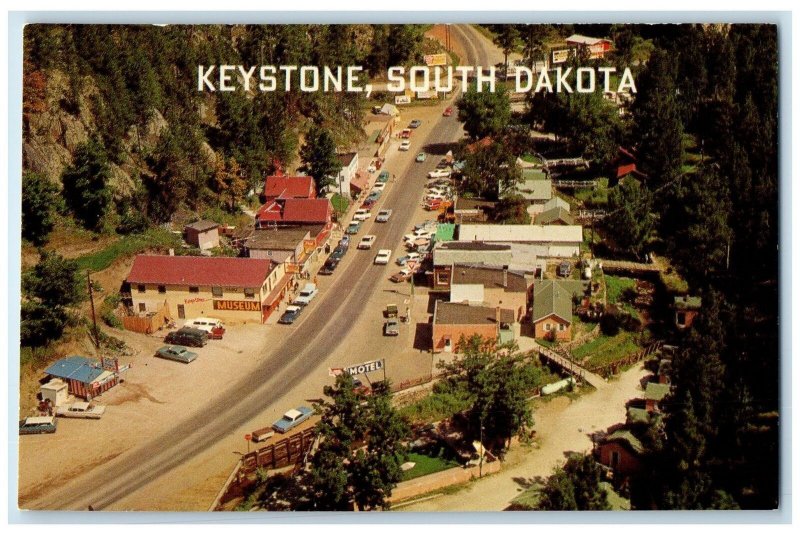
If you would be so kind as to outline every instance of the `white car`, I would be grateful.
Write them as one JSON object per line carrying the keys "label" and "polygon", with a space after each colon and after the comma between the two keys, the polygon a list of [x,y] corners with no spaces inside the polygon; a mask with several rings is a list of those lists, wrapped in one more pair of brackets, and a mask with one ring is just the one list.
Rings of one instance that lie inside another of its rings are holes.
{"label": "white car", "polygon": [[355,221],[365,221],[370,219],[371,218],[371,214],[370,210],[366,209],[358,209],[355,213],[353,217],[354,222]]}
{"label": "white car", "polygon": [[444,169],[440,169],[434,170],[429,172],[427,176],[432,179],[439,178],[449,178],[451,175],[451,170],[446,168]]}
{"label": "white car", "polygon": [[374,264],[379,265],[386,265],[389,263],[392,253],[392,251],[388,249],[379,250],[374,260]]}
{"label": "white car", "polygon": [[60,417],[73,418],[100,419],[104,414],[106,407],[103,405],[96,405],[92,403],[84,402],[74,402],[74,403],[56,407],[56,416]]}
{"label": "white car", "polygon": [[443,200],[447,197],[443,194],[439,193],[430,193],[425,196],[425,200]]}
{"label": "white car", "polygon": [[392,214],[392,209],[383,209],[378,212],[378,213],[376,217],[376,222],[382,222],[380,223],[388,222]]}
{"label": "white car", "polygon": [[356,248],[361,249],[370,249],[376,240],[376,235],[364,235]]}
{"label": "white car", "polygon": [[410,150],[411,142],[407,140],[404,140],[400,145],[398,149],[398,150],[403,151],[408,151]]}
{"label": "white car", "polygon": [[386,184],[387,183],[383,183],[377,182],[372,188],[373,193],[375,191],[382,192],[385,190]]}

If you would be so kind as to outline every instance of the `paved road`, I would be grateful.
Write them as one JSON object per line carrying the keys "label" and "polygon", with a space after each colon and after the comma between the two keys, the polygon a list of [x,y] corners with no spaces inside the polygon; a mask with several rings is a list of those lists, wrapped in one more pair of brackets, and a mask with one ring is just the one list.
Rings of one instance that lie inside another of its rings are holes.
{"label": "paved road", "polygon": [[[386,205],[395,209],[391,225],[372,224],[366,231],[379,237],[370,253],[353,250],[348,254],[356,256],[340,273],[338,282],[320,299],[317,307],[302,318],[291,331],[291,336],[279,341],[258,372],[230,386],[225,392],[218,395],[213,406],[195,410],[168,432],[151,438],[112,461],[75,479],[25,506],[34,509],[86,510],[90,503],[95,510],[114,507],[118,502],[228,437],[239,427],[259,414],[265,407],[277,402],[300,383],[309,372],[321,365],[358,322],[362,306],[374,291],[380,279],[377,274],[381,267],[372,265],[375,250],[382,248],[395,248],[408,228],[426,181],[425,174],[434,168],[439,158],[434,156],[421,165],[408,158],[406,167],[395,171],[400,178],[386,196]],[[462,127],[455,117],[441,118],[423,144],[431,152],[442,152],[446,144],[463,137]],[[486,40],[470,28],[456,27],[456,38]],[[477,64],[488,59],[470,43],[474,55],[466,60]]]}

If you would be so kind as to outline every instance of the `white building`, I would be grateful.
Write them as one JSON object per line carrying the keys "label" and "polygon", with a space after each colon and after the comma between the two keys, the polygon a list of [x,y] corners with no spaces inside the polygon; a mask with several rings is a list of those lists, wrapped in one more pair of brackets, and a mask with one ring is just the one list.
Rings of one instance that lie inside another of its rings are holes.
{"label": "white building", "polygon": [[347,153],[337,154],[342,166],[339,171],[334,184],[329,187],[330,192],[339,194],[350,199],[350,185],[358,170],[359,160],[357,151]]}
{"label": "white building", "polygon": [[583,231],[582,226],[576,225],[556,226],[534,225],[460,225],[458,232],[458,242],[518,243],[540,246],[536,250],[541,256],[566,258],[579,256],[583,237]]}

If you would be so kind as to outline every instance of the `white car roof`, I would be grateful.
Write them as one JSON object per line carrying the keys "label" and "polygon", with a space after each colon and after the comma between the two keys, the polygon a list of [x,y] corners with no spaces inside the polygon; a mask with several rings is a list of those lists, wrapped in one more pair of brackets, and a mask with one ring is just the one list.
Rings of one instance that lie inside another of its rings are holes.
{"label": "white car roof", "polygon": [[90,404],[87,402],[76,402],[72,404],[72,408],[78,410],[84,411],[88,410]]}
{"label": "white car roof", "polygon": [[291,409],[284,414],[284,417],[291,420],[294,420],[303,415],[302,414],[301,412],[295,409]]}
{"label": "white car roof", "polygon": [[378,251],[378,255],[391,255],[392,251],[393,250],[386,249],[382,249]]}
{"label": "white car roof", "polygon": [[287,307],[286,312],[295,311],[300,310],[300,306],[290,305],[288,306]]}
{"label": "white car roof", "polygon": [[40,416],[38,417],[29,417],[25,419],[24,423],[31,425],[52,424],[54,421],[54,417],[50,416]]}
{"label": "white car roof", "polygon": [[361,241],[368,241],[373,240],[377,237],[374,235],[366,235],[364,236],[363,236]]}

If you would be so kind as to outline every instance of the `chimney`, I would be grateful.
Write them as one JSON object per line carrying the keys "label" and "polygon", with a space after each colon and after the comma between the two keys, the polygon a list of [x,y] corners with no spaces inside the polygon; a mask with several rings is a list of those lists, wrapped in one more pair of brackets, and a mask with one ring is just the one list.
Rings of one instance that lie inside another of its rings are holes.
{"label": "chimney", "polygon": [[503,288],[507,288],[508,286],[508,266],[504,264],[503,269]]}

